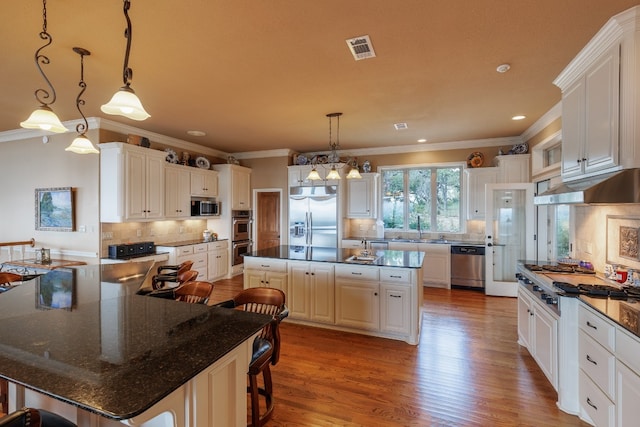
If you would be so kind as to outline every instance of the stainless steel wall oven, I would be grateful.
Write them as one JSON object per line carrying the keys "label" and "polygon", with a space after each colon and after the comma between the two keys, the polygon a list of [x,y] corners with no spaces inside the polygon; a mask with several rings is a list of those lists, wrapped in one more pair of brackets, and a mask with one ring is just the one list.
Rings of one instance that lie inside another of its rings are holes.
{"label": "stainless steel wall oven", "polygon": [[233,266],[243,264],[243,254],[248,253],[252,251],[251,231],[252,217],[252,213],[248,210],[234,210],[232,213],[232,252]]}

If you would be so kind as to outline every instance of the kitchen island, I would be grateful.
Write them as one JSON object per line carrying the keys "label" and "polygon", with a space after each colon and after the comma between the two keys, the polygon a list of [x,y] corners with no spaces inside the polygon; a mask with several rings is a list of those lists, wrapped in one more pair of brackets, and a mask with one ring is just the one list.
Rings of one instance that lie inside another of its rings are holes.
{"label": "kitchen island", "polygon": [[285,292],[290,313],[288,320],[309,325],[405,341],[410,344],[418,344],[423,296],[422,280],[424,253],[419,251],[405,251],[377,250],[364,254],[358,249],[324,248],[313,248],[294,246],[280,246],[245,254],[244,265],[244,288],[263,286],[277,288]]}
{"label": "kitchen island", "polygon": [[0,376],[10,381],[10,411],[25,405],[50,409],[81,425],[102,426],[129,425],[224,426],[246,426],[246,373],[251,355],[252,339],[270,320],[268,316],[138,295],[137,291],[153,266],[153,262],[96,265],[57,270],[15,287],[0,296]]}

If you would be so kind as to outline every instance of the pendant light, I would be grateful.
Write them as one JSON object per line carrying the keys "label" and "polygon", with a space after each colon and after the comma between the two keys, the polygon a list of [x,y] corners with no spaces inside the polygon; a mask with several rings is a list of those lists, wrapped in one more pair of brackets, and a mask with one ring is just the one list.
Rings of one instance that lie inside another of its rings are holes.
{"label": "pendant light", "polygon": [[50,107],[56,100],[56,93],[54,88],[42,69],[41,64],[50,64],[49,58],[40,52],[52,43],[52,37],[47,31],[46,0],[43,0],[43,23],[42,32],[39,33],[40,38],[46,41],[44,45],[35,51],[35,62],[38,70],[51,90],[50,92],[45,89],[40,88],[35,91],[36,100],[42,105],[33,111],[27,120],[20,123],[21,127],[29,129],[39,129],[59,133],[63,133],[68,131]]}
{"label": "pendant light", "polygon": [[101,110],[106,114],[119,115],[135,120],[141,121],[150,117],[143,107],[139,99],[135,94],[134,90],[130,87],[133,71],[128,65],[131,46],[132,32],[132,27],[128,12],[130,8],[130,0],[124,0],[124,14],[127,24],[125,31],[125,37],[127,41],[123,69],[123,79],[124,85],[116,92],[108,103],[101,106]]}
{"label": "pendant light", "polygon": [[361,179],[362,177],[360,174],[359,169],[357,164],[357,160],[354,159],[352,162],[347,163],[351,164],[351,168],[349,172],[346,177],[348,179]]}
{"label": "pendant light", "polygon": [[91,55],[88,50],[78,47],[74,47],[73,51],[79,54],[81,59],[80,64],[81,75],[79,85],[81,89],[76,99],[76,106],[84,121],[84,123],[79,123],[76,127],[76,132],[79,134],[65,150],[80,154],[86,154],[99,153],[99,152],[85,134],[88,129],[88,122],[80,107],[86,103],[81,97],[86,89],[86,84],[84,81],[84,56]]}

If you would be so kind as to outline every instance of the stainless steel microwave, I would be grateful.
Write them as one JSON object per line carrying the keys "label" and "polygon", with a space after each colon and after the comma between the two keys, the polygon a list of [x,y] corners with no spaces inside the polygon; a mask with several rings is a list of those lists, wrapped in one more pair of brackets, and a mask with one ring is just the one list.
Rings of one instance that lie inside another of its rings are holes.
{"label": "stainless steel microwave", "polygon": [[221,213],[221,202],[216,201],[202,200],[191,200],[191,216],[219,216]]}

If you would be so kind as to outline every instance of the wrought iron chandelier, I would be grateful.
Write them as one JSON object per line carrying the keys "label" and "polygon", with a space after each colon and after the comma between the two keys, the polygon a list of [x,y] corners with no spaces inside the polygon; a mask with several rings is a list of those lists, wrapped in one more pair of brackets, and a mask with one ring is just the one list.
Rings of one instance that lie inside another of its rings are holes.
{"label": "wrought iron chandelier", "polygon": [[68,130],[61,122],[50,106],[56,99],[56,93],[52,84],[42,69],[41,64],[46,65],[50,63],[49,58],[41,51],[52,43],[52,37],[47,31],[47,17],[46,0],[43,0],[43,26],[39,36],[42,40],[45,40],[45,44],[35,51],[35,62],[38,70],[51,90],[50,92],[45,89],[40,88],[35,91],[36,100],[41,104],[37,109],[33,111],[27,120],[20,123],[20,127],[31,129],[39,129],[59,133],[67,132]]}
{"label": "wrought iron chandelier", "polygon": [[143,121],[151,116],[146,112],[139,99],[132,88],[130,87],[133,71],[128,65],[131,46],[132,34],[132,26],[128,11],[130,8],[130,0],[124,0],[124,5],[123,9],[125,18],[128,26],[125,30],[125,37],[127,41],[123,69],[123,79],[124,85],[116,92],[108,103],[101,106],[101,109],[105,114],[120,115],[134,120]]}
{"label": "wrought iron chandelier", "polygon": [[76,126],[76,132],[79,134],[65,150],[81,154],[100,153],[85,134],[88,129],[88,123],[86,118],[82,111],[81,106],[85,104],[85,101],[81,98],[86,89],[87,85],[84,81],[84,56],[90,55],[89,51],[80,47],[74,47],[72,50],[80,55],[80,71],[81,69],[79,86],[81,89],[76,99],[76,106],[83,119],[83,123],[78,123]]}

